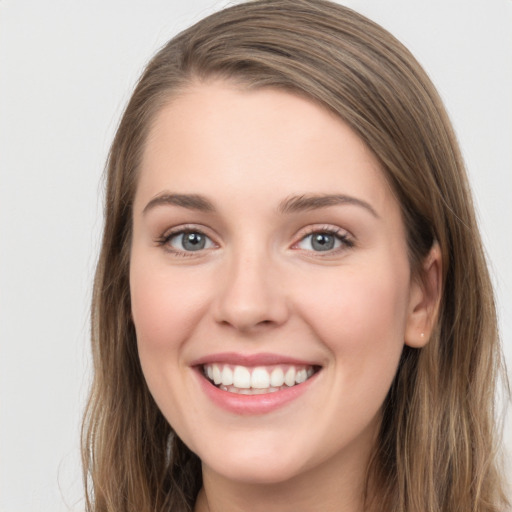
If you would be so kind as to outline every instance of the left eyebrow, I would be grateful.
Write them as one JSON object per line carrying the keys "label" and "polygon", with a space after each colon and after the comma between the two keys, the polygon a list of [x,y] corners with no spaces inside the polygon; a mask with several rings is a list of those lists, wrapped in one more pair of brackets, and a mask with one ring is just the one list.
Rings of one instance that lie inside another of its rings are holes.
{"label": "left eyebrow", "polygon": [[302,211],[313,210],[340,205],[353,205],[361,207],[365,209],[375,217],[380,218],[374,208],[367,202],[354,197],[340,194],[316,194],[314,195],[301,195],[288,197],[279,204],[278,208],[278,212],[284,214]]}

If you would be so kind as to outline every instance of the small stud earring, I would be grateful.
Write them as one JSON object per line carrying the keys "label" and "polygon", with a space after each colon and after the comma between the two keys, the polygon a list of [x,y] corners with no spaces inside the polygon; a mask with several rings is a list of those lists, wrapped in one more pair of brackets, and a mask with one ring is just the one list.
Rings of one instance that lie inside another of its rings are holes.
{"label": "small stud earring", "polygon": [[423,337],[425,336],[423,332],[420,334],[421,338],[425,338]]}

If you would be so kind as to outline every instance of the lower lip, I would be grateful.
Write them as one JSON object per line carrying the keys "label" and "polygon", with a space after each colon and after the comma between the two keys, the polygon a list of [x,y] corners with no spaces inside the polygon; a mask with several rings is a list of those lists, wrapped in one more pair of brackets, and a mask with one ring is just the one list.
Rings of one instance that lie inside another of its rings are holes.
{"label": "lower lip", "polygon": [[204,392],[214,404],[225,410],[238,415],[256,415],[269,413],[276,410],[297,399],[309,389],[316,379],[319,372],[316,373],[303,383],[292,386],[292,387],[270,393],[251,395],[244,395],[225,391],[215,386],[203,376],[202,369],[198,369],[197,374],[200,384]]}

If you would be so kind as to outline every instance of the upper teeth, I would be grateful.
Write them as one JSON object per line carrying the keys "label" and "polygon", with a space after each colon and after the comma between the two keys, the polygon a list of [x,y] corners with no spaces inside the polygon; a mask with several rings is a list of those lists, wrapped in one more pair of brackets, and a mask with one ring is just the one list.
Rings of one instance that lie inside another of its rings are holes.
{"label": "upper teeth", "polygon": [[255,367],[236,366],[225,364],[216,364],[206,364],[203,368],[205,374],[215,385],[230,386],[242,389],[259,389],[278,388],[284,385],[291,386],[304,382],[315,372],[312,366],[304,367],[306,366],[282,365],[265,367],[261,366]]}

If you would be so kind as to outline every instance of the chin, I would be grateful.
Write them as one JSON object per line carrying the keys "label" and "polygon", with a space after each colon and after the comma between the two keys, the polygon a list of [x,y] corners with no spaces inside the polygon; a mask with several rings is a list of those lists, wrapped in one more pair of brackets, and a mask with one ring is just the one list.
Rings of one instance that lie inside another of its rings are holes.
{"label": "chin", "polygon": [[255,461],[248,459],[238,459],[231,464],[224,463],[221,465],[208,466],[210,470],[222,476],[228,480],[242,484],[261,485],[270,485],[283,483],[292,479],[300,474],[302,467],[297,467],[297,463],[291,463],[287,464],[276,460]]}
{"label": "chin", "polygon": [[265,485],[282,483],[293,479],[316,464],[303,450],[308,444],[303,442],[297,443],[292,446],[286,446],[286,440],[280,438],[271,440],[267,438],[265,442],[257,443],[237,442],[235,435],[230,446],[218,444],[215,450],[209,449],[197,452],[203,463],[204,468],[230,481],[246,484],[258,484]]}

